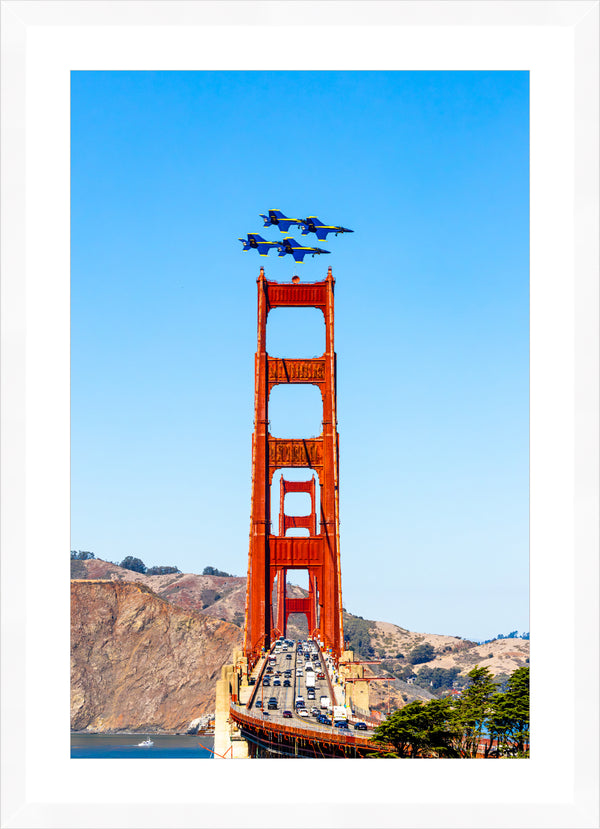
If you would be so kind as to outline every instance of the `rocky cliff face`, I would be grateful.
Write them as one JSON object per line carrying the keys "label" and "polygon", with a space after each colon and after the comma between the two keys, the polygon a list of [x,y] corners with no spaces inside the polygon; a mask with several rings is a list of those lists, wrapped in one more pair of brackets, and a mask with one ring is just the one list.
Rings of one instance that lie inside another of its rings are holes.
{"label": "rocky cliff face", "polygon": [[176,607],[153,592],[145,583],[92,580],[71,582],[71,726],[73,730],[105,731],[114,730],[151,731],[184,731],[192,720],[214,710],[215,683],[222,665],[230,661],[233,649],[241,646],[241,629],[227,622]]}

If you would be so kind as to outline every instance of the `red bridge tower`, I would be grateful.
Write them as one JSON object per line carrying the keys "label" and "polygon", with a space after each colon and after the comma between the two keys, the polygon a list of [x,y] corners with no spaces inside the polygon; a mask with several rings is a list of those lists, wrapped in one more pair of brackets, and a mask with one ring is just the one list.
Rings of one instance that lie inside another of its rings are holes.
{"label": "red bridge tower", "polygon": [[[252,444],[252,498],[244,647],[245,654],[253,663],[263,648],[268,649],[274,637],[284,635],[289,613],[300,612],[307,614],[310,634],[320,638],[325,649],[330,648],[337,660],[343,649],[343,639],[339,534],[339,442],[336,412],[336,356],[334,350],[334,281],[330,267],[325,281],[301,284],[298,277],[287,283],[267,281],[261,268],[258,280],[258,329],[255,362],[255,411]],[[269,311],[277,307],[315,307],[323,312],[326,331],[326,351],[321,357],[308,359],[270,357],[266,350],[266,326]],[[323,427],[320,437],[308,439],[276,439],[268,433],[268,406],[271,389],[279,383],[314,384],[320,388],[323,404]],[[304,599],[287,598],[285,594],[286,572],[295,569],[307,570],[309,575],[309,597]],[[306,516],[287,516],[284,511],[284,497],[286,492],[307,492],[311,497],[311,513]],[[271,533],[270,494],[274,471],[283,469],[280,485],[279,535]],[[319,481],[320,503],[317,507],[315,480],[297,482],[284,479],[285,468],[307,468],[315,471]],[[308,528],[310,537],[286,536],[287,529],[297,527]],[[272,595],[277,576],[277,619],[274,615]],[[317,508],[320,516],[320,525],[317,533]]]}

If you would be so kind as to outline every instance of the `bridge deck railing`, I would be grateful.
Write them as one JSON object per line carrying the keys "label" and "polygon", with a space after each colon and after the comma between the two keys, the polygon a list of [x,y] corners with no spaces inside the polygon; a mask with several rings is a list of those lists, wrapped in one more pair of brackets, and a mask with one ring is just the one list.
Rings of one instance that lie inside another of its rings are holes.
{"label": "bridge deck railing", "polygon": [[250,715],[246,707],[230,703],[230,716],[237,724],[251,728],[259,728],[277,733],[311,739],[317,742],[326,742],[341,745],[351,745],[365,749],[376,750],[368,738],[358,736],[354,734],[342,734],[339,729],[328,730],[312,728],[310,724],[299,721],[292,725],[283,724]]}

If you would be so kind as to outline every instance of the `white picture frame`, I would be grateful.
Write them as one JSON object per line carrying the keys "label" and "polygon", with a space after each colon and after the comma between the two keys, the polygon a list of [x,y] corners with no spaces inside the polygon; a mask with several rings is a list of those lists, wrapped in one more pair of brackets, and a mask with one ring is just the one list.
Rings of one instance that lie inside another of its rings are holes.
{"label": "white picture frame", "polygon": [[[276,825],[283,808],[287,826],[373,827],[597,827],[598,649],[598,118],[598,2],[324,2],[34,2],[6,0],[2,4],[2,450],[2,827],[223,827]],[[86,69],[375,68],[519,69],[531,72],[531,379],[532,759],[495,763],[359,761],[285,765],[278,760],[234,766],[181,760],[108,764],[101,760],[71,761],[69,754],[69,608],[67,551],[69,539],[69,72]],[[551,728],[553,712],[563,711],[559,734]],[[289,49],[290,32],[303,42],[302,49]]]}

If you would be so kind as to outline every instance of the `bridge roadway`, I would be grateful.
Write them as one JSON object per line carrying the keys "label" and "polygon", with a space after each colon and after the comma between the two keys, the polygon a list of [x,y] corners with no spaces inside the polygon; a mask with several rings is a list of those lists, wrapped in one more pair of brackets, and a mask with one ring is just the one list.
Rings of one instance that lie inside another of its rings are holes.
{"label": "bridge roadway", "polygon": [[[295,644],[280,653],[275,653],[275,645],[256,673],[257,681],[247,705],[230,705],[231,716],[244,730],[256,733],[275,735],[280,741],[288,735],[291,740],[297,739],[316,745],[325,743],[338,749],[343,746],[360,750],[353,756],[362,756],[374,747],[368,742],[373,733],[369,730],[356,730],[350,722],[348,730],[320,723],[312,709],[318,709],[320,713],[327,714],[326,710],[320,708],[320,696],[327,696],[333,705],[337,704],[325,659],[316,644],[306,643],[301,650]],[[315,679],[315,700],[308,700],[308,693],[306,664],[310,661]],[[297,696],[303,696],[308,716],[302,716],[295,704]],[[269,710],[268,705],[272,697],[276,697],[277,707]],[[284,711],[292,713],[284,717]]]}

